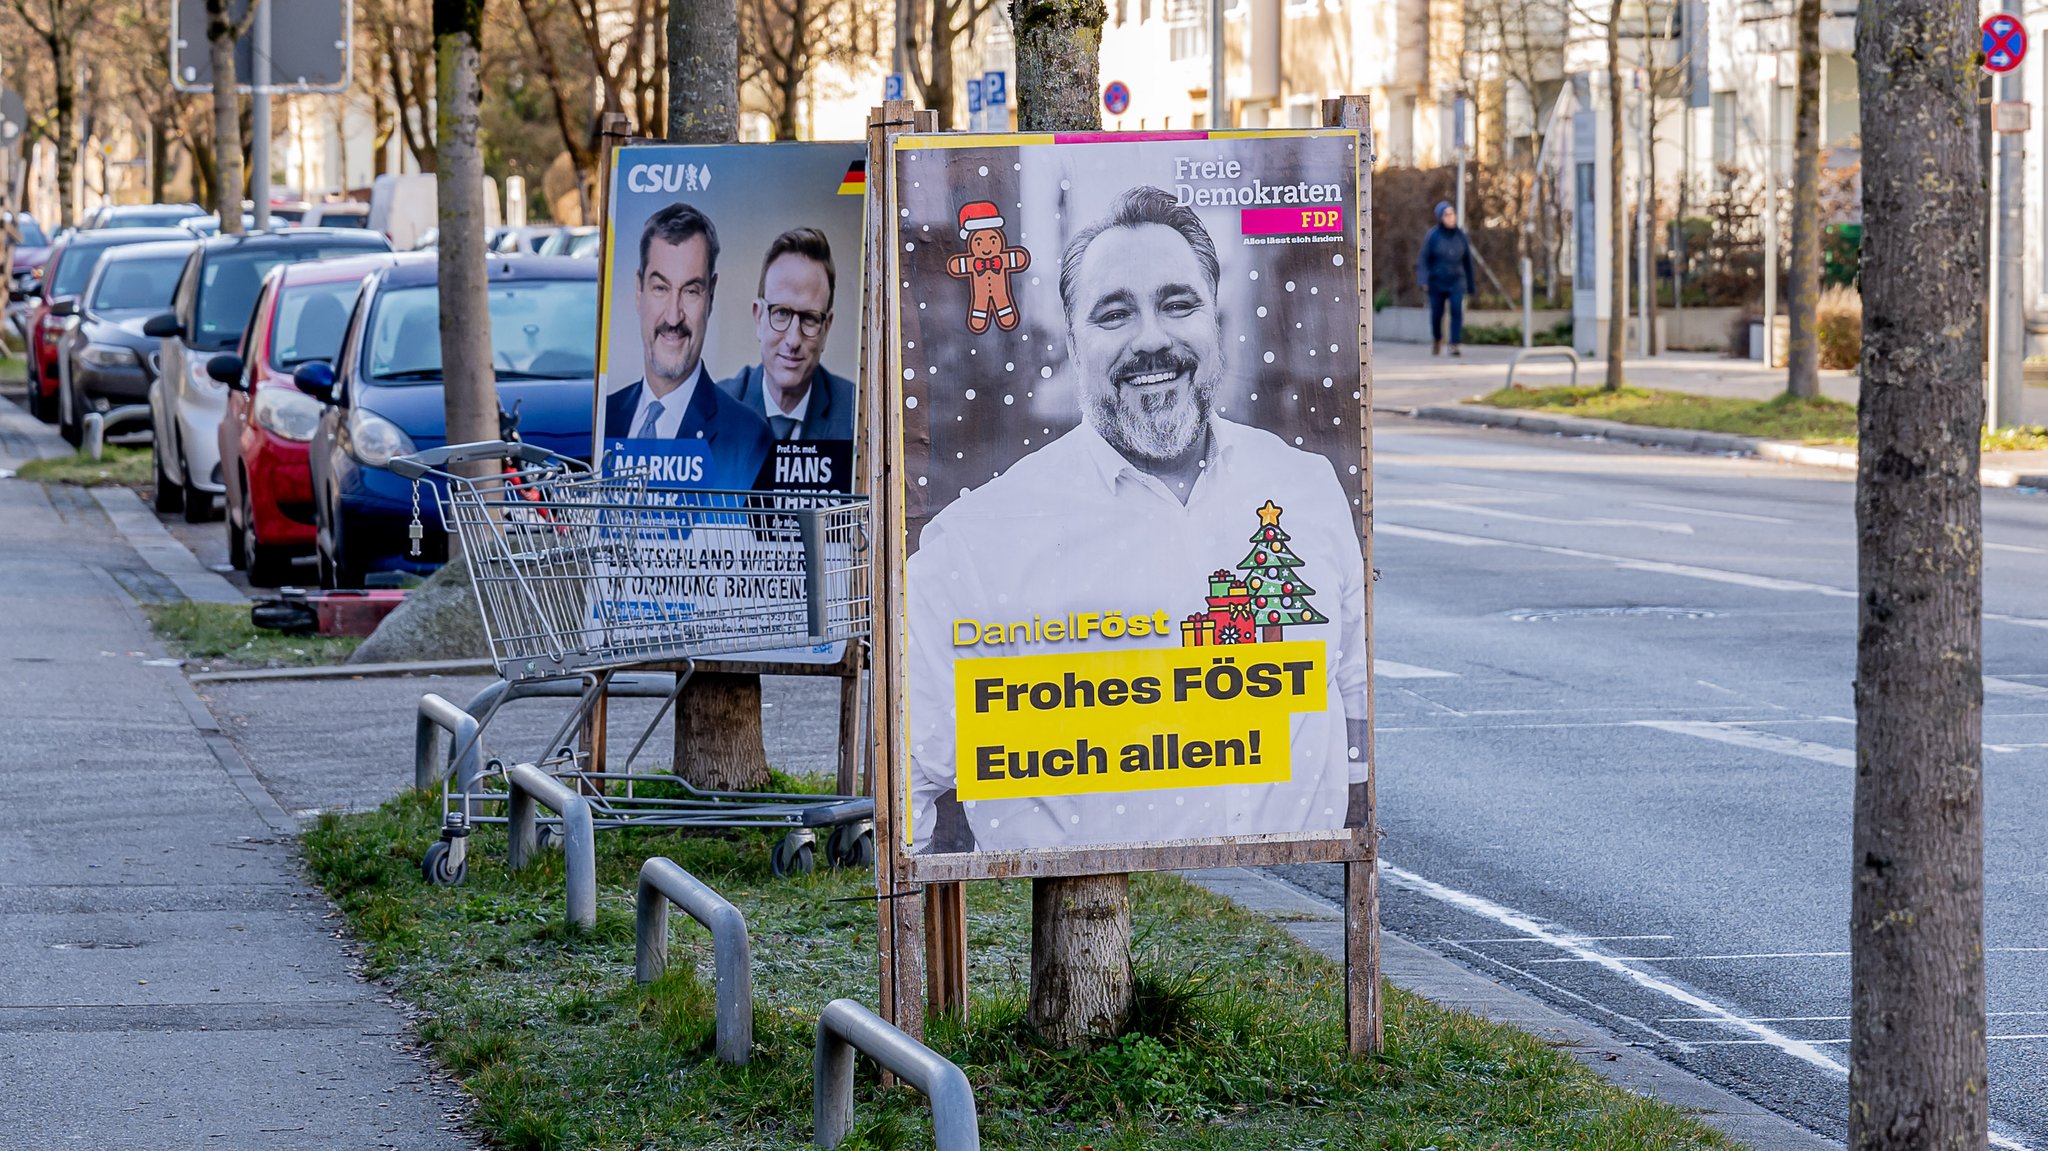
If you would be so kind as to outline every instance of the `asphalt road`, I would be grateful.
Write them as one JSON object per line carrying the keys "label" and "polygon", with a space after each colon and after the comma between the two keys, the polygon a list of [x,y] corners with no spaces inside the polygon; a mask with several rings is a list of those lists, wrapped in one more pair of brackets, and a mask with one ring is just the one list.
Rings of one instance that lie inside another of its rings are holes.
{"label": "asphalt road", "polygon": [[[1387,417],[1377,430],[1377,769],[1385,864],[1384,926],[1526,990],[1826,1135],[1845,1137],[1855,581],[1852,477],[1847,473],[1423,424]],[[2048,801],[2048,493],[1986,492],[1987,958],[1994,1144],[2048,1149],[2048,873],[2038,846]],[[1323,895],[1336,892],[1329,870],[1299,868],[1286,877]]]}

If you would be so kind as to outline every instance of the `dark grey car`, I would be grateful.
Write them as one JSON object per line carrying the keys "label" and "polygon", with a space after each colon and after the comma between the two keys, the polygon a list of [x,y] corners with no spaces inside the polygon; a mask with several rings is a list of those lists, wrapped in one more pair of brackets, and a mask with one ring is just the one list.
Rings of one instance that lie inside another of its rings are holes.
{"label": "dark grey car", "polygon": [[147,404],[150,384],[155,378],[160,342],[141,331],[148,318],[169,309],[181,271],[196,241],[169,241],[129,245],[112,249],[100,261],[86,287],[72,304],[78,321],[66,329],[59,348],[58,430],[74,445],[80,443],[85,413],[122,405]]}

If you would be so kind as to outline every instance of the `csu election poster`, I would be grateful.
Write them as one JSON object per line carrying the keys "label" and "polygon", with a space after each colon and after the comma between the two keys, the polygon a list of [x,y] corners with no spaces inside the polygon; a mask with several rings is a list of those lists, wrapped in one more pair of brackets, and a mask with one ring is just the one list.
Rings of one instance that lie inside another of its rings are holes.
{"label": "csu election poster", "polygon": [[829,663],[840,658],[839,643],[785,646],[803,634],[805,562],[795,519],[779,513],[854,489],[865,190],[865,144],[854,142],[715,146],[639,145],[616,149],[610,177],[592,458],[607,473],[644,477],[654,500],[676,510],[620,522],[616,552],[595,610],[613,645],[682,643],[701,652],[743,652],[778,661]]}
{"label": "csu election poster", "polygon": [[616,149],[610,179],[593,458],[610,465],[643,468],[661,486],[800,492],[852,490],[865,180],[865,144],[851,142],[697,146],[640,145]]}
{"label": "csu election poster", "polygon": [[1363,822],[1367,664],[1360,466],[1363,402],[1358,347],[1356,134],[1320,131],[898,138],[891,160],[899,376],[907,537],[907,849],[914,854],[1023,851],[1246,838],[1332,838]]}

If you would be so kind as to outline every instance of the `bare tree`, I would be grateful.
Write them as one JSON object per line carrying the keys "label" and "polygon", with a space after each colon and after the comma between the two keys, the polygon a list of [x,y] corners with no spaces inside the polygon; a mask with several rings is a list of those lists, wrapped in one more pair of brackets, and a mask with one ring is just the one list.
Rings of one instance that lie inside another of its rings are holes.
{"label": "bare tree", "polygon": [[1979,133],[1977,6],[1956,0],[1868,0],[1856,23],[1856,46],[1863,153],[1864,309],[1857,491],[1858,560],[1857,753],[1852,841],[1850,1102],[1848,1147],[1858,1151],[1987,1146],[1987,1068],[1983,912],[1982,671],[1982,543],[1979,471],[1985,265],[1985,200]]}
{"label": "bare tree", "polygon": [[212,90],[215,207],[223,234],[242,233],[241,206],[245,179],[242,126],[234,45],[249,31],[262,0],[247,0],[238,15],[235,11],[236,0],[206,0],[209,59],[213,75]]}
{"label": "bare tree", "polygon": [[[897,30],[909,80],[924,105],[936,111],[939,131],[955,128],[955,58],[957,41],[975,27],[986,13],[994,7],[996,0],[906,0],[903,19]],[[1025,60],[1019,51],[1020,80]]]}
{"label": "bare tree", "polygon": [[1606,74],[1610,133],[1608,185],[1609,201],[1609,271],[1610,299],[1608,325],[1605,343],[1605,390],[1616,391],[1624,386],[1624,331],[1628,316],[1627,285],[1627,218],[1624,191],[1625,102],[1621,82],[1619,38],[1623,0],[1610,0],[1606,24]]}
{"label": "bare tree", "polygon": [[1788,320],[1789,330],[1787,392],[1793,396],[1811,398],[1820,396],[1817,318],[1820,283],[1820,38],[1821,0],[1796,0],[1797,85],[1794,150]]}
{"label": "bare tree", "polygon": [[442,365],[447,443],[462,443],[497,439],[499,408],[492,365],[485,245],[487,213],[479,119],[482,95],[481,60],[483,0],[434,0],[432,27],[436,61],[436,122],[439,295]]}
{"label": "bare tree", "polygon": [[429,105],[434,89],[434,52],[430,24],[422,17],[419,0],[358,0],[366,40],[383,80],[388,81],[396,131],[422,172],[437,171],[437,154]]}
{"label": "bare tree", "polygon": [[589,181],[596,169],[596,154],[593,127],[588,118],[589,94],[571,83],[563,67],[553,41],[548,20],[554,4],[544,6],[537,0],[517,0],[522,20],[534,49],[542,76],[549,90],[564,148],[576,173],[576,187],[582,220],[591,220],[595,215],[589,193]]}
{"label": "bare tree", "polygon": [[[1033,880],[1033,922],[1028,1021],[1047,1041],[1063,1047],[1120,1033],[1128,1021],[1134,994],[1128,876],[1118,874]],[[1102,0],[1011,0],[1010,11],[1017,39],[1019,127],[1024,132],[1088,131],[1100,128],[1098,89],[1101,31],[1108,12]]]}
{"label": "bare tree", "polygon": [[94,17],[94,0],[12,0],[13,8],[32,36],[46,48],[52,69],[53,133],[56,153],[60,228],[76,224],[75,190],[79,142],[77,119],[78,81],[77,44]]}
{"label": "bare tree", "polygon": [[765,112],[778,139],[795,139],[798,134],[798,115],[804,97],[813,90],[819,71],[827,65],[853,65],[878,53],[881,5],[874,0],[738,0],[740,82],[744,106]]}

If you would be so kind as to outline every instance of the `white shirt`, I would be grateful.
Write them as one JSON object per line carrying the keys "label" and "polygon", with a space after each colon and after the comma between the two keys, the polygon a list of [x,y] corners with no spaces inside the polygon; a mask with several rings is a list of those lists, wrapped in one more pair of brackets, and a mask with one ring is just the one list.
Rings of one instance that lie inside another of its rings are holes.
{"label": "white shirt", "polygon": [[810,387],[806,386],[793,405],[785,408],[778,399],[779,389],[767,381],[764,374],[762,381],[762,391],[764,414],[771,418],[778,416],[794,419],[801,423],[805,416]]}
{"label": "white shirt", "polygon": [[664,398],[655,396],[651,385],[643,379],[638,403],[624,435],[628,438],[642,438],[639,431],[649,409],[657,402],[662,405],[662,412],[657,421],[655,438],[668,439],[675,438],[697,387],[709,385],[707,373],[701,360],[697,370]]}
{"label": "white shirt", "polygon": [[[1242,559],[1260,522],[1254,511],[1269,499],[1285,508],[1283,526],[1328,623],[1287,628],[1285,639],[1327,641],[1327,711],[1291,717],[1291,777],[1285,782],[966,802],[963,806],[979,850],[1130,843],[1341,828],[1346,816],[1349,783],[1365,780],[1363,751],[1348,746],[1345,720],[1366,717],[1365,573],[1356,508],[1326,457],[1296,449],[1263,430],[1214,418],[1212,450],[1184,506],[1161,480],[1134,467],[1086,423],[1019,461],[1006,473],[955,501],[927,524],[906,571],[913,852],[928,848],[940,793],[955,787],[954,664],[956,658],[1181,645],[1180,620],[1206,610],[1207,576]],[[1174,627],[1167,637],[1008,644],[997,651],[952,645],[955,619],[1014,620],[1110,609],[1166,612]]]}

